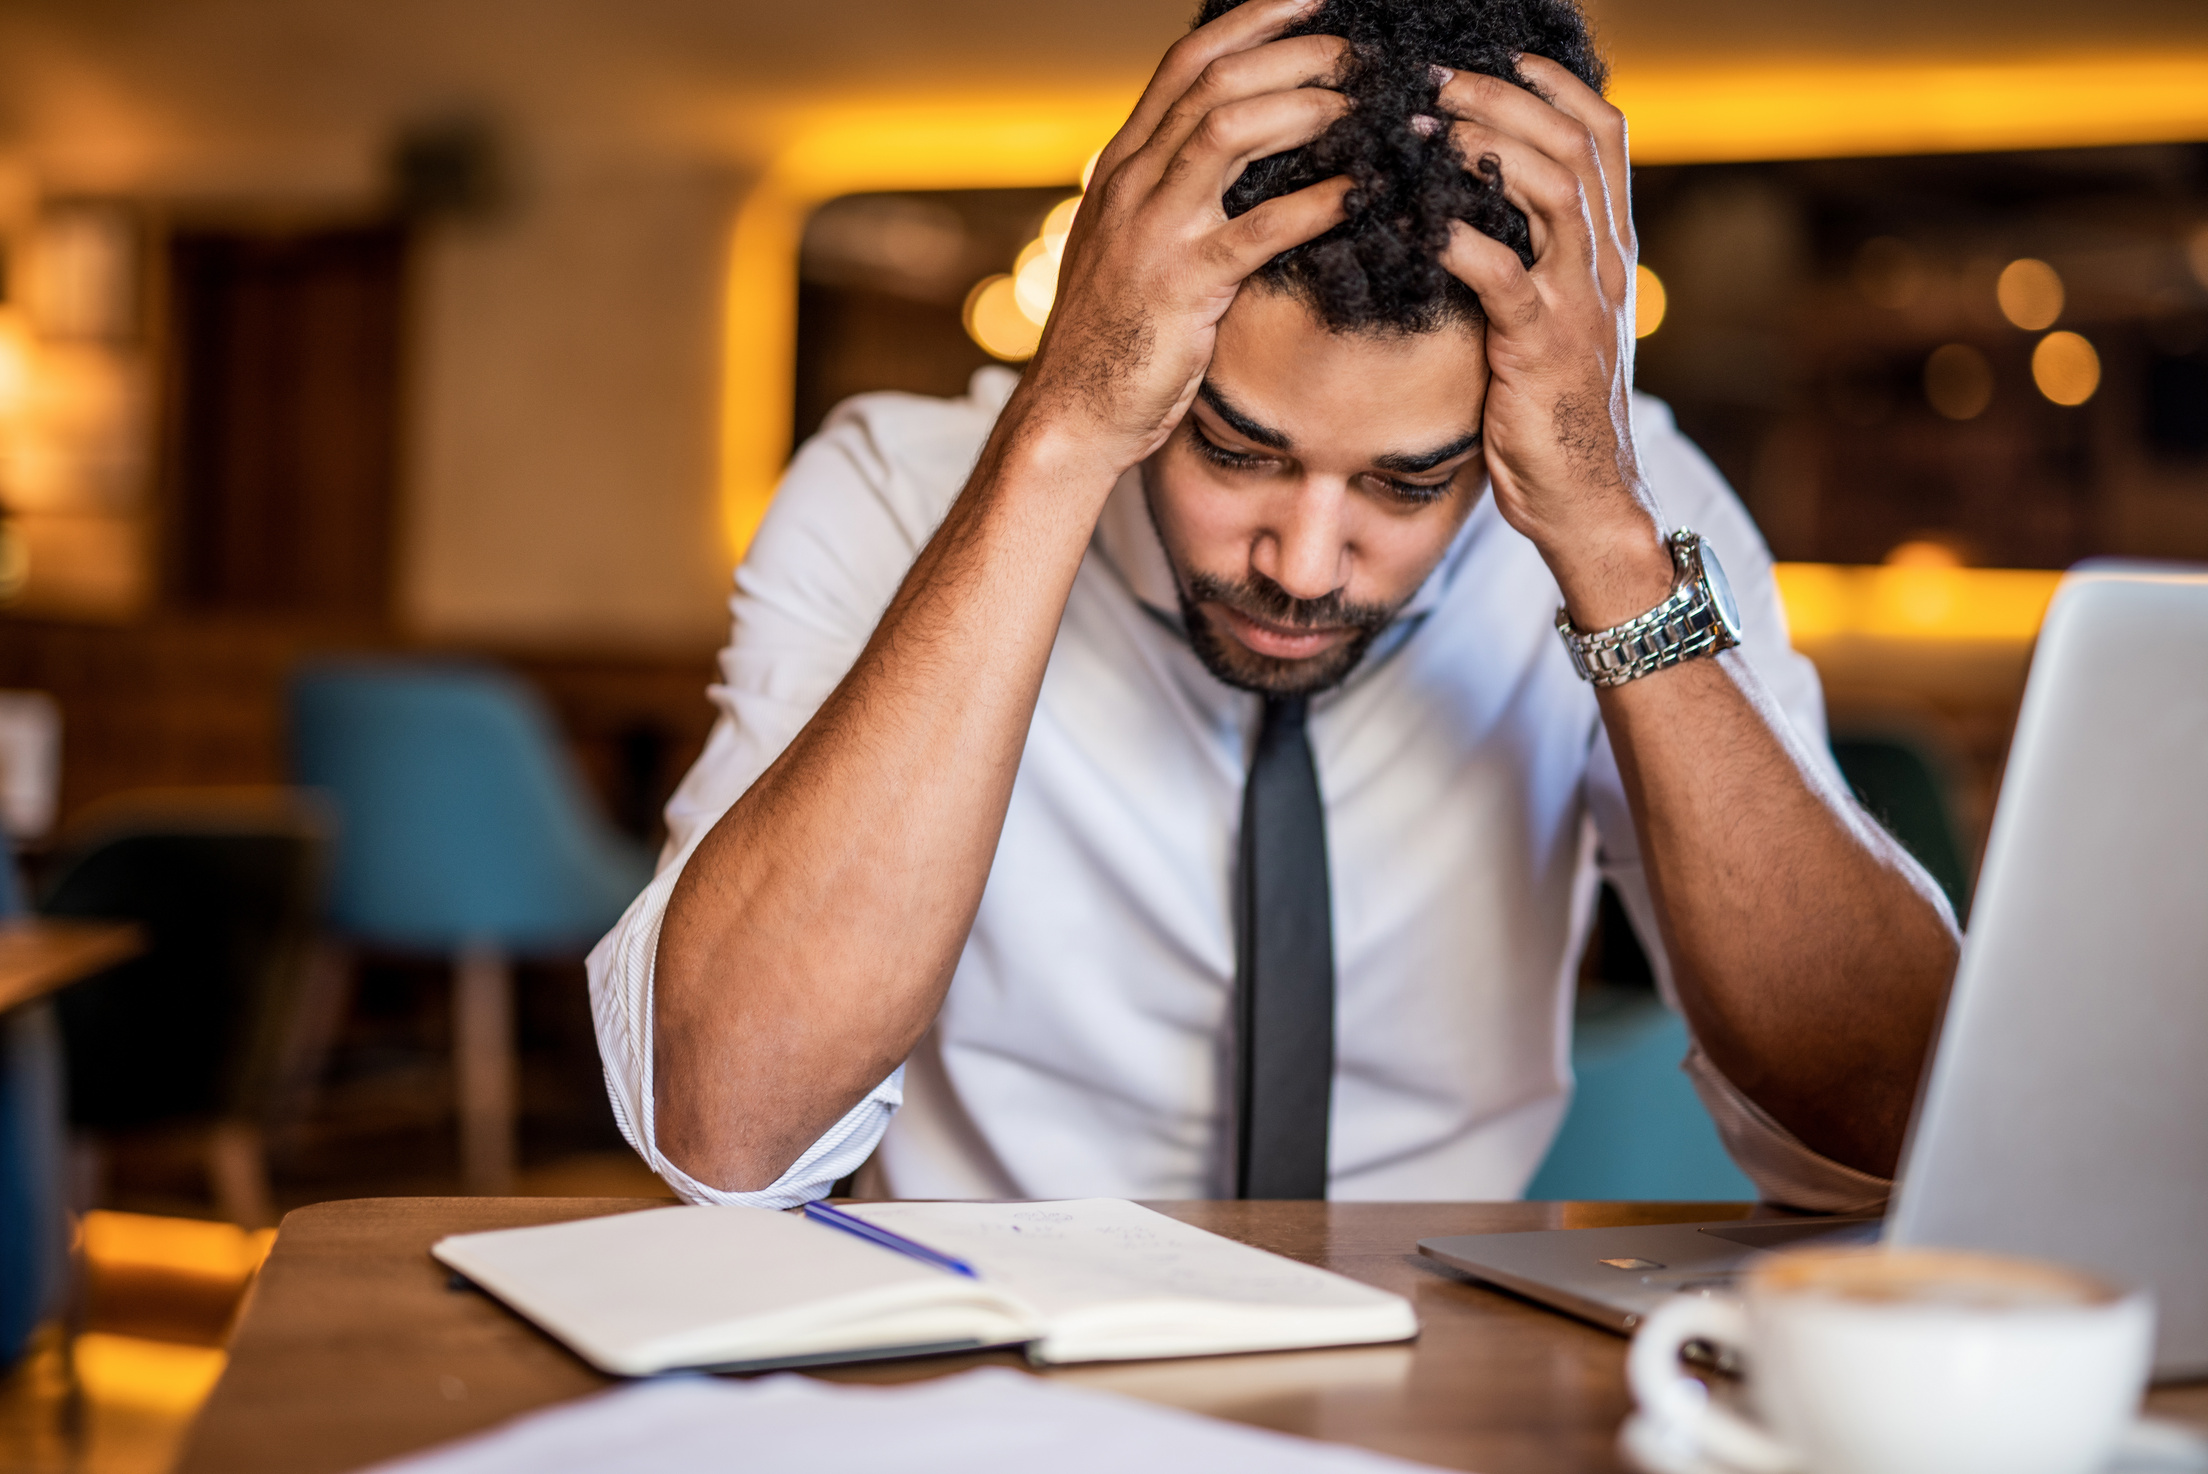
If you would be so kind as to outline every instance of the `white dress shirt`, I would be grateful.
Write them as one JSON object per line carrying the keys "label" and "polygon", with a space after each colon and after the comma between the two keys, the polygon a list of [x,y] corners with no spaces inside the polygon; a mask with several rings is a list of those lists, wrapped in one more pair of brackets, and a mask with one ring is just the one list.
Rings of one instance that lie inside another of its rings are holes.
{"label": "white dress shirt", "polygon": [[[596,1026],[615,1114],[630,1143],[689,1200],[788,1207],[867,1164],[870,1191],[921,1198],[1231,1196],[1232,859],[1260,700],[1212,678],[1182,637],[1174,582],[1132,472],[1113,492],[1073,585],[1048,665],[986,890],[939,1017],[909,1058],[764,1191],[728,1193],[694,1180],[659,1152],[655,1130],[651,998],[659,927],[675,880],[699,840],[797,734],[853,664],[917,554],[960,491],[1015,377],[989,368],[958,401],[879,393],[846,402],[798,453],[736,579],[733,635],[711,696],[721,713],[704,752],[668,806],[669,841],[655,880],[590,956]],[[1600,877],[1617,887],[1671,995],[1633,827],[1591,688],[1577,677],[1552,625],[1559,592],[1541,557],[1484,499],[1401,617],[1342,685],[1313,699],[1309,727],[1326,814],[1338,990],[1329,1195],[1341,1199],[1514,1199],[1539,1165],[1567,1107],[1574,977]],[[1738,500],[1656,400],[1634,401],[1639,455],[1670,523],[1701,531],[1732,573],[1746,631],[1745,652],[1809,747],[1825,753],[1821,694],[1813,667],[1790,648],[1766,548]],[[1885,1184],[1809,1152],[1694,1052],[1686,1064],[1736,1159],[1772,1199],[1838,1209],[1883,1198]]]}

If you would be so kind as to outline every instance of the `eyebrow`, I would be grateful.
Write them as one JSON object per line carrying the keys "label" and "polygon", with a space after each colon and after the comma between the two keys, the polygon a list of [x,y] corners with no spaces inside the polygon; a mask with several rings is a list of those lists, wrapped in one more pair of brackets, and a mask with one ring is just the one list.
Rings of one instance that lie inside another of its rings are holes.
{"label": "eyebrow", "polygon": [[1284,450],[1291,448],[1292,442],[1286,434],[1261,424],[1236,407],[1206,379],[1199,385],[1198,394],[1209,407],[1234,431],[1246,439],[1269,448]]}
{"label": "eyebrow", "polygon": [[1377,469],[1412,474],[1422,473],[1479,447],[1483,440],[1482,431],[1474,430],[1439,448],[1422,453],[1390,453],[1374,457],[1371,464]]}

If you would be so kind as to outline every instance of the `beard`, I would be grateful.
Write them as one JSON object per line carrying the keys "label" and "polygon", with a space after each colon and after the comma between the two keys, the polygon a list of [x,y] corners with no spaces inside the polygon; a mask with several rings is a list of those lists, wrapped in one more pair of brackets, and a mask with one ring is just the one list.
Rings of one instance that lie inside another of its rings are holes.
{"label": "beard", "polygon": [[[1309,695],[1332,688],[1347,678],[1410,596],[1393,605],[1351,603],[1337,590],[1317,599],[1299,599],[1253,568],[1240,581],[1182,568],[1158,515],[1155,457],[1141,466],[1145,509],[1174,579],[1184,628],[1192,650],[1212,677],[1231,687],[1267,696]],[[1326,652],[1299,660],[1264,656],[1221,631],[1200,606],[1214,602],[1264,623],[1292,629],[1350,629],[1350,637]]]}
{"label": "beard", "polygon": [[[1176,576],[1184,624],[1193,651],[1212,676],[1230,686],[1264,695],[1303,695],[1330,689],[1346,678],[1398,612],[1395,606],[1350,603],[1337,591],[1316,599],[1298,599],[1253,569],[1239,582],[1200,572]],[[1221,632],[1200,605],[1214,602],[1265,623],[1298,630],[1351,630],[1349,639],[1317,655],[1295,660],[1264,656]]]}

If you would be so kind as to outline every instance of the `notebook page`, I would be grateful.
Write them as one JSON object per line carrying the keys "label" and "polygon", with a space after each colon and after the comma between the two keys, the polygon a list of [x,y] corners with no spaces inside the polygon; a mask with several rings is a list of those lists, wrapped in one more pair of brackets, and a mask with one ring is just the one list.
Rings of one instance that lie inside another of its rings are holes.
{"label": "notebook page", "polygon": [[870,1334],[870,1315],[891,1328],[909,1328],[921,1311],[940,1310],[945,1329],[922,1340],[1018,1339],[1027,1314],[970,1282],[793,1216],[760,1208],[690,1206],[665,1208],[562,1223],[451,1236],[436,1244],[433,1254],[606,1370],[636,1376],[670,1367],[896,1343],[899,1335]]}
{"label": "notebook page", "polygon": [[845,1211],[967,1260],[990,1282],[1000,1284],[1049,1316],[1129,1298],[1182,1298],[1279,1307],[1360,1307],[1399,1298],[1331,1273],[1207,1232],[1126,1200],[1096,1199],[1033,1203],[898,1203],[850,1205]]}

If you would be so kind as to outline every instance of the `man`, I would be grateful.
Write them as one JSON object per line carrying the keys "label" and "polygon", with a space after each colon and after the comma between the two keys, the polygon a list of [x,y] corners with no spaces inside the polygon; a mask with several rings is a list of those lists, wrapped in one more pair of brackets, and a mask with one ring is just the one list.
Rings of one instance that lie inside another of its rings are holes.
{"label": "man", "polygon": [[[982,373],[963,402],[876,395],[848,404],[798,456],[740,574],[714,738],[674,801],[662,872],[591,959],[598,1029],[618,1118],[643,1156],[688,1198],[788,1206],[870,1162],[864,1190],[907,1196],[1507,1198],[1523,1190],[1568,1099],[1569,984],[1600,871],[1618,887],[1697,1040],[1687,1065],[1734,1153],[1770,1197],[1805,1207],[1851,1208],[1883,1197],[1958,941],[1937,888],[1847,797],[1826,756],[1814,673],[1788,649],[1765,551],[1737,502],[1656,404],[1631,401],[1633,252],[1624,118],[1604,102],[1585,24],[1565,0],[1213,1],[1103,154],[1068,246],[1055,314],[1025,374]],[[1717,548],[1742,576],[1739,644],[1714,563]]]}

